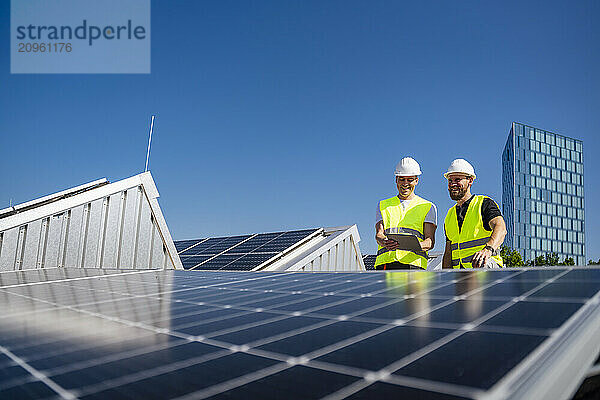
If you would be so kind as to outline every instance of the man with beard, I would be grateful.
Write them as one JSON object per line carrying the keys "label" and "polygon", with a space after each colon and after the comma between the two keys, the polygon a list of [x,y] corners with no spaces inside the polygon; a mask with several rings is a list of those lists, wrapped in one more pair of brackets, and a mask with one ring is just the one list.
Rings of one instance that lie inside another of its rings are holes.
{"label": "man with beard", "polygon": [[491,198],[481,195],[472,195],[470,190],[476,176],[472,165],[463,159],[455,159],[450,165],[444,176],[448,181],[448,189],[451,199],[456,201],[456,205],[450,208],[446,216],[444,224],[446,239],[445,252],[443,258],[443,268],[473,268],[502,266],[502,258],[497,254],[506,234],[506,226],[498,206]]}
{"label": "man with beard", "polygon": [[[380,201],[376,212],[376,233],[375,238],[378,244],[378,250],[375,265],[375,269],[427,269],[426,251],[434,247],[435,239],[435,233],[437,225],[437,209],[433,203],[418,196],[414,192],[421,174],[420,166],[415,160],[409,157],[405,157],[397,165],[395,170],[396,184],[399,194],[391,198]],[[422,250],[418,254],[409,248],[405,248],[396,241],[388,238],[388,234],[408,234],[416,236]]]}

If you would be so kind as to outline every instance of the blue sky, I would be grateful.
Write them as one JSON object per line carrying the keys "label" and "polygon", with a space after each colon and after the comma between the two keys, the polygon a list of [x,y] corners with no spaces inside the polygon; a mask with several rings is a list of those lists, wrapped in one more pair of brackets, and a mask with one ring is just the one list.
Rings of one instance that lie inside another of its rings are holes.
{"label": "blue sky", "polygon": [[443,249],[443,217],[451,204],[442,174],[451,160],[460,156],[472,162],[478,175],[473,191],[501,200],[501,155],[512,120],[583,140],[585,163],[586,224],[587,258],[600,259],[600,213],[593,205],[600,203],[598,186],[600,114],[600,26],[600,3],[592,1],[420,2],[378,1],[152,1],[151,75],[10,75],[9,50],[10,9],[7,1],[0,3],[0,89],[0,208],[18,203],[102,177],[115,181],[143,171],[150,115],[157,114],[150,167],[161,195],[160,202],[173,237],[179,239],[326,226],[359,224],[361,251],[374,253],[374,213],[378,200],[397,194],[392,170],[399,159],[409,154],[421,163],[423,174],[416,193],[437,203],[440,221],[436,249]]}

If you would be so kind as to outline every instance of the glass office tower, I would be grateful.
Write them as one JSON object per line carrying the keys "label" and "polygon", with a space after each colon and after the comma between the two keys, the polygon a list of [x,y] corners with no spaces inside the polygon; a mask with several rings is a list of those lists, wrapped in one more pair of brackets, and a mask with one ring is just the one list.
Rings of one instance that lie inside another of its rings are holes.
{"label": "glass office tower", "polygon": [[502,156],[502,181],[503,189],[502,206],[508,232],[504,244],[518,251],[527,260],[552,252],[558,253],[561,263],[565,257],[572,257],[577,265],[585,265],[585,241],[583,167],[583,145],[582,141],[515,122],[513,122]]}

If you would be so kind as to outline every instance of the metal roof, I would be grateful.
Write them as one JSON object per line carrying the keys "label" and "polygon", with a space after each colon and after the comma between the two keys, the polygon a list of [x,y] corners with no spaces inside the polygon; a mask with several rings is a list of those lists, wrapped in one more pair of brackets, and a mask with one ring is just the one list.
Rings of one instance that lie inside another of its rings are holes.
{"label": "metal roof", "polygon": [[110,268],[182,268],[181,264],[166,223],[157,200],[159,194],[150,173],[146,172],[114,183],[102,179],[8,208],[0,211],[0,270],[61,267]]}

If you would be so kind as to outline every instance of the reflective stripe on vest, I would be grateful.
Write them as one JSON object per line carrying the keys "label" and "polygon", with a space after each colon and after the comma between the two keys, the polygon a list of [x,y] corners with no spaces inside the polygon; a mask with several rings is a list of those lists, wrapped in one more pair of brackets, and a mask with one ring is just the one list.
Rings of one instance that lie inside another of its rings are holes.
{"label": "reflective stripe on vest", "polygon": [[[456,209],[454,205],[447,213],[444,224],[446,235],[451,242],[452,258],[452,264],[453,268],[472,268],[472,259],[474,254],[483,249],[490,239],[491,232],[484,229],[481,213],[481,208],[484,200],[487,196],[477,195],[472,198],[469,204],[461,229],[459,230]],[[502,258],[498,255],[491,257],[497,262],[499,266],[503,266]]]}
{"label": "reflective stripe on vest", "polygon": [[[417,237],[420,242],[424,240],[423,224],[426,216],[431,208],[432,203],[416,195],[410,202],[406,209],[403,209],[399,198],[395,196],[389,199],[383,200],[379,204],[383,220],[385,233],[410,233]],[[375,264],[375,268],[379,265],[390,263],[397,261],[402,263],[416,266],[425,269],[427,268],[427,258],[407,250],[389,250],[379,245]]]}

